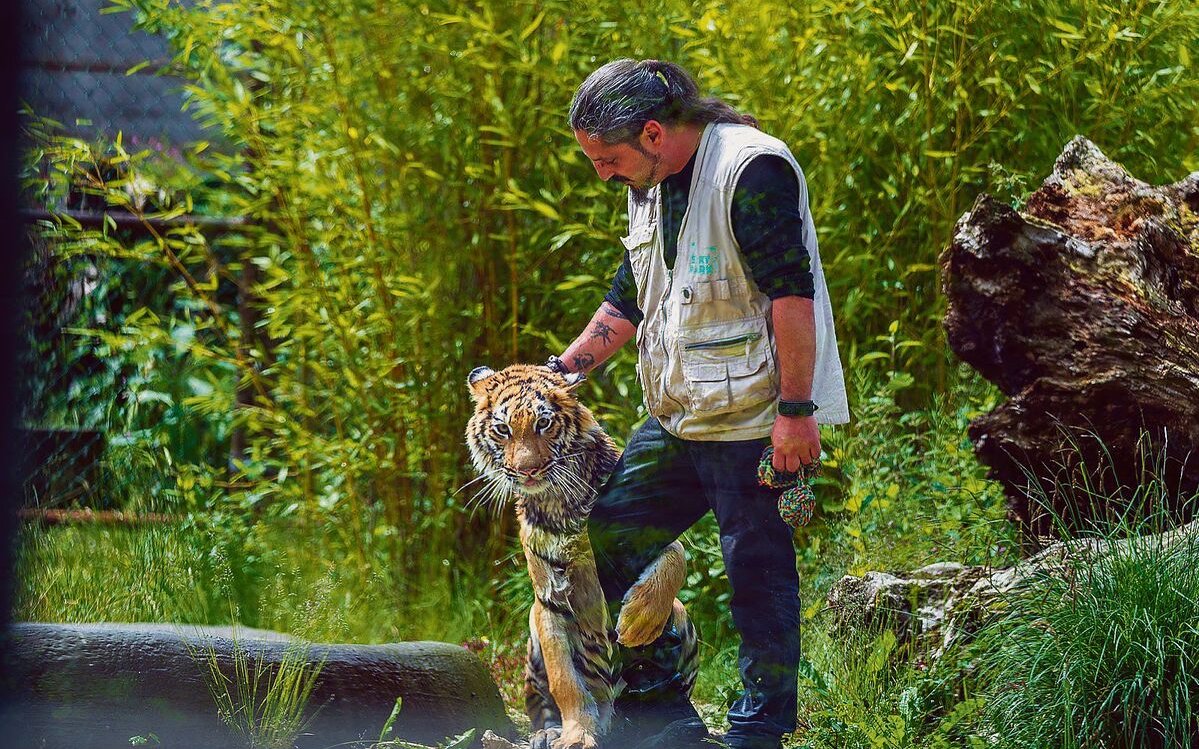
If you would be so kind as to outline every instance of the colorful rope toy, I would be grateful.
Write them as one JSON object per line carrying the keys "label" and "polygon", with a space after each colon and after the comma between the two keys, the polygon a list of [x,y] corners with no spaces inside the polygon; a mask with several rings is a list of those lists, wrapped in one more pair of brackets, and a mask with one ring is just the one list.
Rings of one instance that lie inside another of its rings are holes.
{"label": "colorful rope toy", "polygon": [[809,481],[821,474],[821,462],[817,459],[806,465],[801,464],[801,469],[798,473],[794,472],[777,471],[772,465],[773,447],[767,446],[764,451],[758,467],[758,481],[761,486],[785,490],[778,500],[778,511],[783,520],[794,529],[804,526],[811,520],[815,505],[815,495],[810,485]]}

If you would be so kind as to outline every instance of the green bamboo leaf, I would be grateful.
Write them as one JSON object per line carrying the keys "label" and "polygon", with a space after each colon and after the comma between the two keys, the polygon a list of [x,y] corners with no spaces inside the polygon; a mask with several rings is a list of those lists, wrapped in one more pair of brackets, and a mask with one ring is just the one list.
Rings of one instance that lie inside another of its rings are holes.
{"label": "green bamboo leaf", "polygon": [[530,203],[531,208],[537,212],[555,221],[559,221],[561,217],[557,210],[552,206],[542,201],[536,200],[532,200]]}
{"label": "green bamboo leaf", "polygon": [[1046,21],[1056,28],[1081,39],[1078,28],[1062,20],[1054,18],[1047,18]]}
{"label": "green bamboo leaf", "polygon": [[587,275],[573,275],[555,285],[555,291],[567,291],[575,289],[588,284],[594,283],[598,280],[595,276]]}
{"label": "green bamboo leaf", "polygon": [[543,21],[546,15],[546,11],[544,8],[535,18],[533,21],[524,28],[519,36],[519,40],[523,42],[539,28]]}
{"label": "green bamboo leaf", "polygon": [[568,42],[564,39],[559,39],[553,46],[550,52],[550,59],[554,64],[558,64],[565,55],[568,49]]}
{"label": "green bamboo leaf", "polygon": [[871,352],[861,356],[856,359],[857,364],[863,363],[875,360],[889,358],[888,354],[881,352]]}

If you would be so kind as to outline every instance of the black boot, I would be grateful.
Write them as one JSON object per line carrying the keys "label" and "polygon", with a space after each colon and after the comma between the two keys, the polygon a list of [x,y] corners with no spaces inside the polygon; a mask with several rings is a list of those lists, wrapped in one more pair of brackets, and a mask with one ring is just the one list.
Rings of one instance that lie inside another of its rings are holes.
{"label": "black boot", "polygon": [[616,697],[612,728],[603,744],[604,749],[713,749],[717,747],[689,698],[692,683],[684,673],[682,635],[669,623],[664,631],[653,643],[637,648],[618,647],[616,667],[623,683],[623,691]]}

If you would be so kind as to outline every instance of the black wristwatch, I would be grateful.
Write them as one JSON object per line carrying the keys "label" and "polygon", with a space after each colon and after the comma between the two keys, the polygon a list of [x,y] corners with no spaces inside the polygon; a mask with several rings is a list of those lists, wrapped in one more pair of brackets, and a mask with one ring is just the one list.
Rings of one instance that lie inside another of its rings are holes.
{"label": "black wristwatch", "polygon": [[812,416],[818,410],[818,406],[811,400],[801,401],[789,401],[780,399],[777,406],[777,414],[784,416],[792,416],[805,417]]}
{"label": "black wristwatch", "polygon": [[570,374],[569,370],[561,359],[555,355],[550,355],[547,360],[545,366],[552,371],[562,375]]}

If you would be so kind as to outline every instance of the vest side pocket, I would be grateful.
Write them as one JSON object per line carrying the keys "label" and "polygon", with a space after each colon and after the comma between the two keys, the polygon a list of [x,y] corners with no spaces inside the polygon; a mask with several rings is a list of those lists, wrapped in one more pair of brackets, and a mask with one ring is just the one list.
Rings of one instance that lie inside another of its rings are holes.
{"label": "vest side pocket", "polygon": [[754,317],[744,319],[684,328],[679,331],[678,350],[683,378],[686,384],[690,410],[698,414],[719,414],[743,410],[776,398],[778,393],[773,359],[764,318]]}

